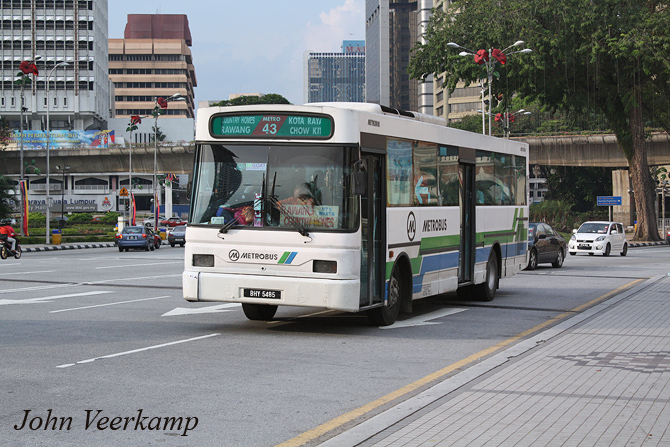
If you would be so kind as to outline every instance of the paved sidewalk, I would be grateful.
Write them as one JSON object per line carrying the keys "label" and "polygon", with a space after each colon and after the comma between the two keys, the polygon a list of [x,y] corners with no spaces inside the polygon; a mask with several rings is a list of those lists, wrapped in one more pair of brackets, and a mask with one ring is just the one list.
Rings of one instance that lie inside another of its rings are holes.
{"label": "paved sidewalk", "polygon": [[321,444],[328,447],[375,446],[627,446],[670,446],[670,274],[648,280],[619,295],[557,325],[460,373],[381,414]]}

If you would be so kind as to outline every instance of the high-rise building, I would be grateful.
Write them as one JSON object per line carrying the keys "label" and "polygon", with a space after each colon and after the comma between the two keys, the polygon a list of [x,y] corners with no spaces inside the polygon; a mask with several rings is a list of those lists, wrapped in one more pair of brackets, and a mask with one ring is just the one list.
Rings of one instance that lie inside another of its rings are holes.
{"label": "high-rise building", "polygon": [[34,60],[39,72],[37,76],[30,75],[32,83],[23,89],[24,130],[46,130],[47,92],[47,80],[49,84],[49,127],[53,130],[80,130],[105,129],[110,112],[110,88],[107,59],[108,17],[108,0],[31,1],[3,0],[0,4],[2,39],[0,46],[2,81],[0,93],[0,113],[12,129],[19,129],[21,112],[21,87],[14,83],[21,62]]}
{"label": "high-rise building", "polygon": [[365,102],[365,41],[343,41],[343,53],[322,53],[309,51],[305,52],[304,63],[304,99],[306,103],[313,102]]}
{"label": "high-rise building", "polygon": [[390,106],[397,109],[419,111],[423,113],[432,113],[432,84],[420,84],[417,80],[410,79],[408,72],[411,50],[422,34],[429,18],[433,0],[366,0],[366,101]]}
{"label": "high-rise building", "polygon": [[125,118],[135,115],[151,115],[157,97],[168,97],[178,93],[187,100],[170,102],[163,116],[177,118],[194,118],[194,109],[195,99],[194,88],[197,84],[190,46],[192,42],[187,16],[180,14],[129,14],[123,39],[109,39],[109,77],[115,86],[115,101],[114,114],[116,118]]}

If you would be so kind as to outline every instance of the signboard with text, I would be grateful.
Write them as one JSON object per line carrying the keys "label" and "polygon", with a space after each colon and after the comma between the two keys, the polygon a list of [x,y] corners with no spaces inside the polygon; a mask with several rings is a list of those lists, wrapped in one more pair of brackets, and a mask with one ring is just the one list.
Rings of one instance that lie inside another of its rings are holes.
{"label": "signboard with text", "polygon": [[[53,130],[50,132],[49,149],[76,148],[84,148],[95,147],[106,148],[115,143],[115,135],[113,130]],[[23,149],[36,150],[46,149],[46,132],[43,131],[23,130]],[[10,144],[17,147],[21,146],[21,141],[19,131],[14,131],[8,142]]]}
{"label": "signboard with text", "polygon": [[622,204],[622,197],[620,196],[597,196],[597,206],[621,206]]}
{"label": "signboard with text", "polygon": [[253,114],[249,115],[239,114],[214,116],[210,122],[210,132],[213,137],[240,137],[263,138],[292,139],[326,139],[331,137],[333,130],[333,123],[331,118],[323,115],[265,113],[267,114]]}

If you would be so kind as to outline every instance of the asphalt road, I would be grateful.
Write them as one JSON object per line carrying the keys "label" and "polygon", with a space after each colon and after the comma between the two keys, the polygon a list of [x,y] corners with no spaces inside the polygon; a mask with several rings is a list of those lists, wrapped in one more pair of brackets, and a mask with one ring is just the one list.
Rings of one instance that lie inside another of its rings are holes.
{"label": "asphalt road", "polygon": [[[649,277],[670,272],[670,247],[632,248],[627,257],[569,256],[561,270],[542,265],[536,270],[503,280],[495,301],[488,303],[460,301],[452,294],[415,302],[415,311],[387,329],[370,326],[365,316],[300,308],[279,308],[275,322],[253,322],[246,319],[240,306],[224,303],[189,303],[180,298],[184,248],[164,246],[159,251],[119,253],[115,248],[32,253],[0,262],[0,435],[4,445],[46,445],[273,446],[289,440],[317,427],[337,433],[343,420],[370,416],[448,376],[445,367],[501,344],[513,343],[518,335],[569,317],[594,300],[607,298],[613,291]],[[308,435],[310,445],[318,445],[315,435]]]}

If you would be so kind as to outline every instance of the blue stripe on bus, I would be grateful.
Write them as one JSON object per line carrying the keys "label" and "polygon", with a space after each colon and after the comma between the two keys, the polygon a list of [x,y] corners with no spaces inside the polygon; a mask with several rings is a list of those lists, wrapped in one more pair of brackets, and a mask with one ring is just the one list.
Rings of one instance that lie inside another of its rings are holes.
{"label": "blue stripe on bus", "polygon": [[298,252],[291,252],[291,253],[284,263],[285,264],[291,264],[292,260],[296,257],[297,253]]}

